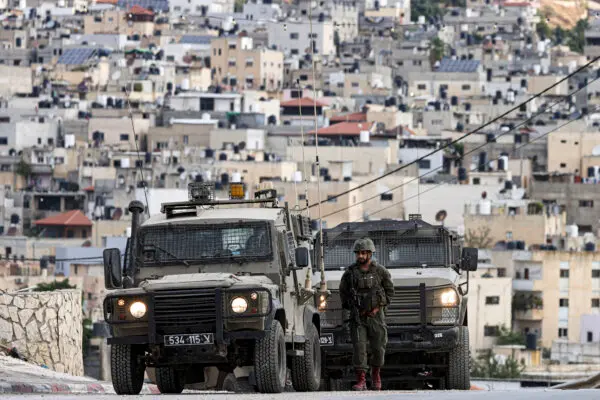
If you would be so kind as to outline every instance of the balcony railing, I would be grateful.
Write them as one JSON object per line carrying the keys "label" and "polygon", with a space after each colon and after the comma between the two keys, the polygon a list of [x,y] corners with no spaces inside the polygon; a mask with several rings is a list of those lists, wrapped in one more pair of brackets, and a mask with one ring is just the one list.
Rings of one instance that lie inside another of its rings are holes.
{"label": "balcony railing", "polygon": [[544,309],[540,308],[539,309],[519,310],[515,310],[514,317],[517,320],[542,320],[543,318],[543,310]]}

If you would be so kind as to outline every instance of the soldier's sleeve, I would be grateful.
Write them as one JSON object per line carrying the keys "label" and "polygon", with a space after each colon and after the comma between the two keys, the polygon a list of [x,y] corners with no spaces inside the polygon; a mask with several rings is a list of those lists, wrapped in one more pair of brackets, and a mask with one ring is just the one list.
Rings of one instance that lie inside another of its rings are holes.
{"label": "soldier's sleeve", "polygon": [[385,294],[387,302],[386,306],[390,306],[391,302],[394,295],[394,287],[390,272],[384,267],[380,268],[381,279],[381,283],[383,287]]}
{"label": "soldier's sleeve", "polygon": [[350,289],[348,281],[349,274],[347,270],[342,276],[340,281],[339,288],[339,292],[343,310],[344,309],[350,309]]}

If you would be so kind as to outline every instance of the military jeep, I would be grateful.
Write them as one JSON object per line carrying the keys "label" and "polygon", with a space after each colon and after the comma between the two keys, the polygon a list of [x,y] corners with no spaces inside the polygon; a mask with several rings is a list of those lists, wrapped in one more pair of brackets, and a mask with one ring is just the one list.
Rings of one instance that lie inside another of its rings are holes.
{"label": "military jeep", "polygon": [[339,295],[339,283],[345,268],[356,260],[351,248],[355,240],[364,237],[371,237],[376,247],[374,257],[388,269],[394,282],[395,294],[389,307],[384,310],[388,329],[388,340],[385,365],[382,369],[383,389],[430,388],[466,390],[470,388],[470,359],[467,311],[468,273],[477,269],[477,249],[462,248],[457,235],[442,226],[431,225],[421,220],[419,215],[412,215],[408,221],[387,220],[347,223],[323,231],[324,262],[327,286],[331,293],[327,301],[318,305],[321,313],[322,383],[324,390],[349,390],[354,378],[352,363],[352,347],[347,322],[349,315],[341,306]]}
{"label": "military jeep", "polygon": [[277,393],[285,390],[289,372],[295,391],[313,391],[318,389],[320,381],[320,316],[313,305],[315,292],[299,284],[298,274],[304,278],[311,269],[310,252],[313,247],[309,220],[277,205],[277,193],[271,189],[257,191],[253,199],[247,199],[243,186],[231,184],[229,199],[216,200],[214,185],[196,183],[189,186],[190,202],[162,203],[161,213],[141,222],[144,205],[134,200],[129,207],[133,217],[131,235],[123,258],[118,249],[106,249],[103,254],[106,286],[110,291],[104,301],[104,317],[111,329],[111,369],[114,389],[119,394],[138,394],[142,388],[146,367],[153,369],[157,386],[162,393],[181,393],[185,385],[205,382],[211,371],[218,371],[217,389],[238,390],[237,380],[245,379],[245,386],[263,393]]}

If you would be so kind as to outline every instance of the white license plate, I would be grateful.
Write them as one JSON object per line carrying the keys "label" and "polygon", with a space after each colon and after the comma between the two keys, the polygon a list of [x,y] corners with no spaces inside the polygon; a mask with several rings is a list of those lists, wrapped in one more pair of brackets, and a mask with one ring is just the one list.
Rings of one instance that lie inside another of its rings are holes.
{"label": "white license plate", "polygon": [[214,337],[213,333],[202,333],[198,334],[191,334],[169,335],[164,335],[164,342],[165,346],[186,346],[201,345],[210,344],[214,343]]}
{"label": "white license plate", "polygon": [[333,346],[334,344],[334,338],[333,334],[325,334],[320,336],[320,342],[321,346]]}

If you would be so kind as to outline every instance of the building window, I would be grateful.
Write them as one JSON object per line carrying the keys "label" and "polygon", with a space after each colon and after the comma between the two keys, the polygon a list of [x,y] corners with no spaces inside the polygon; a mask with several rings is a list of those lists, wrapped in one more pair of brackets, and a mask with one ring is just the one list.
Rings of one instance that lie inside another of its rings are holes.
{"label": "building window", "polygon": [[506,234],[506,239],[508,240],[512,240],[513,238],[513,232],[511,231],[507,231]]}
{"label": "building window", "polygon": [[8,138],[6,137],[0,137],[0,145],[8,145]]}
{"label": "building window", "polygon": [[120,141],[128,141],[129,139],[129,134],[120,134]]}
{"label": "building window", "polygon": [[479,185],[480,183],[480,178],[476,177],[474,178],[473,179],[472,184],[475,185]]}
{"label": "building window", "polygon": [[595,298],[591,299],[591,307],[594,308],[600,308],[600,298]]}
{"label": "building window", "polygon": [[229,60],[228,62],[228,66],[231,67],[235,67],[236,65],[236,61],[234,60]]}
{"label": "building window", "polygon": [[306,81],[308,80],[308,76],[304,74],[303,74],[299,76],[299,79],[302,81]]}
{"label": "building window", "polygon": [[593,332],[589,331],[587,333],[587,341],[588,343],[593,342]]}
{"label": "building window", "polygon": [[254,63],[254,60],[252,59],[248,59],[250,60],[246,60],[246,67],[253,67]]}
{"label": "building window", "polygon": [[334,195],[328,195],[327,197],[327,201],[331,203],[336,203],[337,201],[337,197]]}
{"label": "building window", "polygon": [[566,168],[567,164],[566,166],[566,163],[560,163],[560,167],[562,168]]}
{"label": "building window", "polygon": [[430,169],[431,167],[431,161],[429,160],[423,159],[425,160],[420,160],[418,161],[418,165],[419,169]]}
{"label": "building window", "polygon": [[297,33],[290,33],[290,39],[297,39],[299,38],[299,34]]}
{"label": "building window", "polygon": [[184,145],[188,145],[189,143],[189,137],[188,135],[184,135],[183,138],[183,143]]}
{"label": "building window", "polygon": [[299,54],[299,50],[297,49],[291,49],[291,54],[293,55],[297,55]]}
{"label": "building window", "polygon": [[306,200],[306,195],[304,194],[299,194],[298,196],[298,200],[302,201],[305,200]]}
{"label": "building window", "polygon": [[494,337],[498,336],[499,332],[498,326],[484,326],[484,336],[490,337]]}
{"label": "building window", "polygon": [[418,84],[417,87],[418,90],[426,90],[426,84]]}
{"label": "building window", "polygon": [[393,199],[393,194],[391,193],[382,193],[380,196],[380,200],[383,201],[392,201]]}
{"label": "building window", "polygon": [[200,110],[203,111],[214,111],[214,98],[201,98],[200,101]]}
{"label": "building window", "polygon": [[355,88],[359,87],[359,82],[353,82],[352,81],[351,86]]}
{"label": "building window", "polygon": [[559,299],[559,307],[563,307],[568,308],[569,306],[569,299],[565,298],[561,299]]}
{"label": "building window", "polygon": [[236,49],[236,45],[235,43],[231,43],[230,45],[229,43],[229,48],[230,50],[234,50]]}
{"label": "building window", "polygon": [[563,269],[561,269],[560,272],[560,278],[569,278],[569,270]]}
{"label": "building window", "polygon": [[471,86],[467,84],[463,85],[462,86],[462,90],[466,91],[471,89]]}
{"label": "building window", "polygon": [[222,50],[220,47],[218,50],[218,55],[221,56],[222,54]]}
{"label": "building window", "polygon": [[485,299],[485,304],[488,305],[498,305],[500,300],[500,297],[498,296],[487,296]]}
{"label": "building window", "polygon": [[586,208],[592,208],[594,207],[594,203],[593,200],[579,200],[579,207]]}
{"label": "building window", "polygon": [[592,278],[600,278],[600,270],[592,270]]}
{"label": "building window", "polygon": [[566,338],[568,335],[568,329],[566,328],[559,328],[558,331],[558,337],[561,338]]}
{"label": "building window", "polygon": [[504,268],[498,268],[497,273],[497,277],[506,277],[506,269]]}

